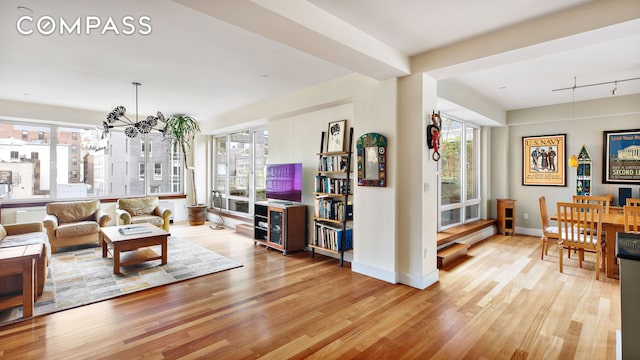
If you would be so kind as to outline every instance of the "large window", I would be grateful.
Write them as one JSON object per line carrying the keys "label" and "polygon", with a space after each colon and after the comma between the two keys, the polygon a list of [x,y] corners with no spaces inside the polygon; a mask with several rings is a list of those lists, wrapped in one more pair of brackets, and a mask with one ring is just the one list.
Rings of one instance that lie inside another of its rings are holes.
{"label": "large window", "polygon": [[439,162],[439,231],[455,225],[479,219],[480,215],[479,182],[479,127],[466,122],[443,117],[441,133],[441,158]]}
{"label": "large window", "polygon": [[268,129],[254,130],[245,130],[214,137],[213,176],[212,190],[219,192],[222,198],[222,202],[211,205],[234,212],[249,214],[253,212],[253,202],[265,200],[265,170],[268,153]]}
{"label": "large window", "polygon": [[[161,134],[155,133],[129,138],[120,131],[111,131],[108,137],[103,139],[100,132],[94,126],[82,127],[73,127],[31,123],[9,122],[0,121],[0,196],[1,200],[22,200],[42,198],[49,199],[95,197],[141,196],[153,193],[182,193],[182,165],[179,149],[163,139]],[[169,177],[162,168],[172,169]],[[152,142],[156,151],[151,152]]]}

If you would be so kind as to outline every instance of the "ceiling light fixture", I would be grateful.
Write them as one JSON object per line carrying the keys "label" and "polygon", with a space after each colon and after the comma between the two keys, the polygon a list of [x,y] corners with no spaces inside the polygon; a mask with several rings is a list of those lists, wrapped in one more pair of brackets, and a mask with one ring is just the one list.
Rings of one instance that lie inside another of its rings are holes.
{"label": "ceiling light fixture", "polygon": [[130,138],[135,138],[139,133],[146,134],[153,130],[157,130],[164,135],[166,131],[166,120],[163,114],[158,111],[156,116],[148,116],[143,120],[138,121],[138,87],[142,84],[137,82],[131,82],[135,87],[135,102],[136,106],[135,121],[133,121],[126,116],[126,108],[123,106],[117,106],[107,115],[106,119],[103,123],[102,130],[103,132],[102,137],[108,136],[110,129],[117,127],[125,127],[124,133]]}
{"label": "ceiling light fixture", "polygon": [[[582,88],[587,87],[605,85],[612,84],[616,85],[614,89],[617,94],[617,83],[622,82],[640,80],[640,77],[632,78],[617,80],[610,81],[597,83],[588,84],[577,86],[575,83],[575,76],[574,78],[574,86],[570,87],[554,89],[551,90],[553,91],[574,90],[578,88]],[[613,92],[612,90],[612,94],[613,96]]]}
{"label": "ceiling light fixture", "polygon": [[614,87],[611,91],[611,95],[616,95],[617,89],[617,80],[614,85]]}

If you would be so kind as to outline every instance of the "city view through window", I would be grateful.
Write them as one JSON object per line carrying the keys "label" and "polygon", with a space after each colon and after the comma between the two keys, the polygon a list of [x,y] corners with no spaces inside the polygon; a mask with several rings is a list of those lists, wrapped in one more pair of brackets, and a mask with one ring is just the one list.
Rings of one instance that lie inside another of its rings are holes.
{"label": "city view through window", "polygon": [[149,194],[181,193],[183,189],[181,156],[177,147],[173,146],[158,133],[152,133],[134,138],[129,138],[121,132],[112,131],[107,138],[101,138],[101,132],[95,129],[56,126],[47,124],[0,122],[0,199],[4,201],[38,199],[62,199],[92,197],[142,196]]}

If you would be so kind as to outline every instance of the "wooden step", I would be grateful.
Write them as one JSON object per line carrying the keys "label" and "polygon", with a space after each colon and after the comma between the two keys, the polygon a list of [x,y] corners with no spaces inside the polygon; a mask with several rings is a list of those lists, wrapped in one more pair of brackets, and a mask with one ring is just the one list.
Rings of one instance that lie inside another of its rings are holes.
{"label": "wooden step", "polygon": [[479,220],[456,226],[437,233],[437,246],[443,245],[483,229],[490,226],[494,226],[496,223],[496,219],[488,219],[484,220]]}
{"label": "wooden step", "polygon": [[467,256],[467,251],[470,246],[466,244],[459,243],[455,243],[447,247],[437,251],[437,266],[439,270],[453,263],[459,259]]}
{"label": "wooden step", "polygon": [[247,224],[237,224],[235,229],[237,233],[253,238],[254,236],[254,229],[253,225]]}

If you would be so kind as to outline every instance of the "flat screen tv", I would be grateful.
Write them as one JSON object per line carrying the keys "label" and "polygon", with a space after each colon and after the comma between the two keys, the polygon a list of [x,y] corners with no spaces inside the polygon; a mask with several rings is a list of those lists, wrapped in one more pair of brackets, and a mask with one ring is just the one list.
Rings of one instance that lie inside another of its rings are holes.
{"label": "flat screen tv", "polygon": [[295,202],[301,202],[302,198],[302,163],[290,163],[288,164],[266,164],[266,197],[270,200],[277,200]]}

